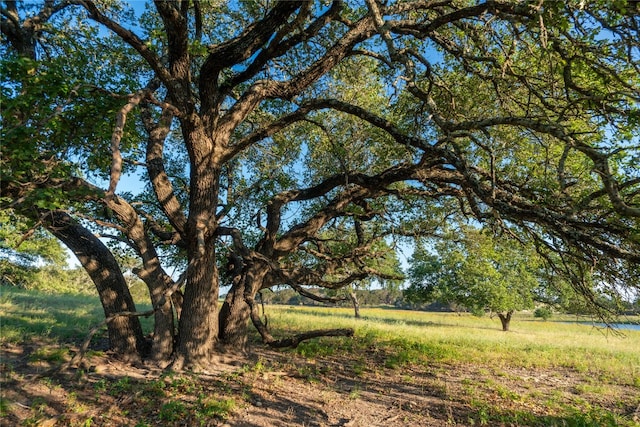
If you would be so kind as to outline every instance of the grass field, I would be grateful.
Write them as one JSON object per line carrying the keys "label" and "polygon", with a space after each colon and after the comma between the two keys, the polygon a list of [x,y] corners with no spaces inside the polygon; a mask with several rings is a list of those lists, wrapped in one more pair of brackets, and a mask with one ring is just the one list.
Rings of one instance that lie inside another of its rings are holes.
{"label": "grass field", "polygon": [[[166,373],[134,377],[121,373],[110,376],[95,368],[97,361],[87,361],[88,371],[75,376],[28,379],[45,364],[54,365],[68,359],[91,326],[101,322],[102,312],[96,297],[45,294],[10,288],[0,288],[0,336],[2,376],[1,425],[37,425],[55,418],[62,425],[181,425],[177,420],[191,419],[195,424],[260,425],[339,425],[310,422],[322,411],[327,412],[333,398],[351,411],[353,421],[360,416],[374,426],[383,401],[395,425],[439,425],[640,426],[640,331],[618,332],[575,322],[575,318],[567,317],[544,321],[522,312],[513,318],[510,332],[501,332],[499,320],[462,314],[414,312],[381,308],[362,308],[363,319],[353,319],[352,310],[336,308],[265,306],[269,324],[275,337],[313,329],[353,327],[354,338],[322,338],[303,343],[295,350],[275,352],[262,348],[254,335],[254,357],[247,358],[240,370],[209,383],[199,379],[177,380]],[[309,412],[309,402],[294,402],[300,387],[307,387],[323,399],[316,412]],[[278,412],[276,400],[269,408],[254,404],[261,392],[266,400],[273,397],[276,388],[289,406]],[[243,424],[238,417],[247,413],[264,415],[261,419]],[[37,386],[49,389],[49,398],[31,390]],[[132,393],[141,398],[145,405],[126,399]],[[274,422],[275,413],[291,422]],[[150,320],[144,320],[147,332],[151,328]],[[11,350],[20,357],[10,358]],[[36,405],[23,400],[36,399]]]}
{"label": "grass field", "polygon": [[574,317],[566,316],[554,321],[542,321],[527,313],[516,314],[512,322],[512,330],[507,333],[501,331],[499,320],[486,317],[478,317],[467,314],[433,313],[375,308],[363,309],[363,319],[354,319],[350,309],[270,306],[266,310],[273,328],[287,330],[308,328],[353,327],[356,331],[356,342],[362,341],[365,346],[371,341],[404,354],[409,362],[427,363],[431,361],[469,363],[498,367],[505,366],[551,368],[561,367],[605,377],[621,383],[634,385],[640,388],[640,331],[615,331],[605,328],[576,322]]}

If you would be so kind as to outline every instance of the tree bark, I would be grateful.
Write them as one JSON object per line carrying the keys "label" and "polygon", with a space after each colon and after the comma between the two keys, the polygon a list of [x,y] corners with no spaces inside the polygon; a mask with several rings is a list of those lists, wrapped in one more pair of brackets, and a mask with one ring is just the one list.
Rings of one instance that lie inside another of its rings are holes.
{"label": "tree bark", "polygon": [[189,152],[191,168],[190,175],[190,201],[186,232],[188,265],[182,312],[179,322],[178,341],[176,355],[173,366],[176,370],[186,368],[198,371],[207,371],[217,346],[219,330],[218,315],[219,278],[215,245],[217,223],[216,212],[218,202],[220,167],[216,164],[214,141],[206,135],[202,127],[197,123],[184,121],[183,126],[183,134]]}
{"label": "tree bark", "polygon": [[[64,243],[76,256],[93,281],[98,292],[106,317],[121,312],[135,312],[136,308],[124,278],[117,262],[107,247],[88,230],[79,224],[64,211],[53,211],[46,215],[44,223],[48,230]],[[146,343],[139,318],[128,316],[117,316],[107,324],[110,346],[123,359],[130,362],[140,361],[146,347]]]}
{"label": "tree bark", "polygon": [[174,333],[174,323],[172,305],[172,298],[166,296],[166,292],[173,284],[172,279],[163,272],[157,259],[149,263],[136,273],[145,283],[149,290],[153,307],[157,309],[154,314],[154,332],[151,347],[151,359],[156,362],[169,362],[173,351]]}
{"label": "tree bark", "polygon": [[513,311],[508,311],[506,314],[502,313],[497,314],[501,322],[502,326],[502,330],[506,332],[509,331],[510,323],[512,317]]}
{"label": "tree bark", "polygon": [[179,320],[179,332],[178,343],[174,365],[175,369],[189,368],[195,371],[206,371],[213,357],[218,338],[218,301],[219,287],[215,248],[211,244],[210,249],[200,256],[189,255],[190,259],[182,309],[182,314]]}
{"label": "tree bark", "polygon": [[237,351],[246,351],[248,336],[248,323],[250,316],[250,308],[244,298],[244,284],[240,285],[234,285],[227,295],[219,314],[219,325],[220,329],[219,334],[220,342],[226,350]]}
{"label": "tree bark", "polygon": [[[263,287],[268,279],[270,268],[264,261],[258,253],[249,251],[244,244],[242,237],[235,229],[226,228],[218,231],[232,237],[234,244],[234,250],[229,254],[228,273],[231,277],[232,286],[222,307],[219,315],[220,339],[226,350],[239,351],[243,352],[246,348],[248,333],[248,326],[249,320],[257,315],[254,297]],[[268,332],[266,323],[258,322],[264,329],[259,330],[261,334]]]}
{"label": "tree bark", "polygon": [[174,323],[171,299],[166,293],[174,283],[170,276],[166,274],[162,267],[153,243],[149,237],[139,216],[132,206],[123,200],[116,197],[108,197],[106,201],[107,206],[113,211],[124,225],[124,231],[143,262],[143,268],[136,270],[136,274],[144,281],[148,288],[153,306],[156,310],[154,314],[154,331],[151,352],[151,359],[157,362],[169,362],[173,350],[174,332]]}
{"label": "tree bark", "polygon": [[341,336],[352,337],[355,331],[351,328],[344,328],[342,329],[333,329],[315,330],[302,333],[295,335],[295,336],[275,341],[271,341],[266,344],[273,348],[295,348],[302,342],[314,338],[333,336]]}
{"label": "tree bark", "polygon": [[354,315],[357,319],[361,318],[360,310],[360,306],[355,290],[349,289],[348,294],[354,308]]}

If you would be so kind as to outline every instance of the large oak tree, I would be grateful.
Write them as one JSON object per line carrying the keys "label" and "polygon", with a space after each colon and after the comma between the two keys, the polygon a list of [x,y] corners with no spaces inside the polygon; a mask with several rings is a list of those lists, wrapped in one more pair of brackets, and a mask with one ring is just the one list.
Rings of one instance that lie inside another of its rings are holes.
{"label": "large oak tree", "polygon": [[[46,227],[76,253],[100,291],[114,349],[130,358],[140,357],[147,348],[136,317],[115,315],[135,310],[118,266],[96,233],[126,243],[141,259],[137,274],[148,285],[156,317],[150,357],[178,368],[207,369],[221,348],[244,348],[249,318],[269,345],[294,345],[307,336],[276,340],[259,317],[254,297],[262,289],[285,284],[311,296],[308,285],[337,289],[371,276],[385,276],[374,261],[388,256],[376,250],[396,238],[432,233],[454,211],[526,238],[580,289],[581,268],[597,269],[607,285],[637,286],[640,251],[640,174],[638,170],[639,28],[637,5],[624,2],[469,1],[355,2],[332,1],[204,2],[197,0],[158,0],[137,11],[112,0],[51,0],[28,5],[8,0],[1,7],[3,43],[2,206]],[[128,171],[140,171],[146,188],[137,196],[117,190],[121,176]],[[184,283],[168,273],[162,260],[184,259]],[[222,307],[217,306],[221,285],[231,285]]]}

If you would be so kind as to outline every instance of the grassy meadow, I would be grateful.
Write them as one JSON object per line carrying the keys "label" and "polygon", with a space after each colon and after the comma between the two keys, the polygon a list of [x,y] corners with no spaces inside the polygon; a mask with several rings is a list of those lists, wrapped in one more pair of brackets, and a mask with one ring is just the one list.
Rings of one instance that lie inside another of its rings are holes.
{"label": "grassy meadow", "polygon": [[[386,387],[406,393],[409,388],[427,390],[447,408],[446,425],[640,426],[640,331],[616,331],[576,322],[577,318],[556,316],[550,320],[535,319],[531,313],[521,313],[513,317],[510,332],[501,332],[499,319],[451,313],[431,313],[378,308],[362,308],[362,319],[354,319],[352,309],[267,305],[265,309],[273,336],[285,336],[312,329],[355,328],[354,338],[320,338],[301,343],[296,349],[263,354],[256,335],[252,336],[257,356],[248,359],[243,368],[218,390],[190,378],[188,395],[183,395],[184,383],[173,379],[169,382],[157,378],[132,380],[126,376],[116,380],[94,377],[90,390],[97,403],[105,398],[116,400],[137,388],[137,396],[145,397],[147,392],[154,393],[142,418],[145,422],[132,421],[131,415],[110,418],[114,425],[151,425],[179,409],[187,419],[191,412],[201,425],[209,425],[204,413],[222,401],[226,406],[216,420],[233,425],[233,410],[251,405],[251,387],[257,387],[255,378],[267,378],[271,370],[277,386],[282,371],[292,371],[291,379],[323,390],[320,394],[340,391],[338,385],[326,386],[335,381],[337,369],[351,384],[347,401],[374,401],[384,395]],[[0,346],[2,350],[36,342],[38,350],[29,355],[29,364],[39,359],[54,363],[68,360],[75,345],[84,339],[88,330],[103,319],[98,297],[50,294],[3,287],[0,291]],[[10,368],[3,375],[2,418],[10,414],[11,398],[5,398],[6,384],[21,384],[27,373],[18,373]],[[240,393],[233,393],[229,384],[242,378],[242,373],[253,376],[249,385],[243,380]],[[403,415],[407,426],[426,412],[414,408],[415,415]],[[83,391],[73,389],[78,381],[75,376],[69,394],[76,402]],[[38,413],[29,413],[34,424],[25,421],[20,425],[39,425]],[[464,413],[451,410],[448,405],[453,404],[466,408]],[[201,390],[198,399],[188,403],[193,390]],[[368,397],[375,389],[374,383],[381,384],[376,398]],[[151,331],[150,319],[143,319],[145,330]],[[105,340],[104,332],[93,340]],[[92,418],[81,422],[90,426]],[[44,378],[48,385],[55,380]]]}
{"label": "grassy meadow", "polygon": [[[61,343],[74,342],[85,338],[90,328],[104,320],[104,313],[97,295],[61,294],[49,293],[10,287],[0,286],[0,311],[2,315],[0,343],[11,342],[19,342],[35,338]],[[151,320],[142,318],[143,326],[147,332],[152,330]],[[151,305],[137,304],[137,309],[143,311],[149,309]],[[96,336],[106,336],[106,329]]]}
{"label": "grassy meadow", "polygon": [[364,318],[358,319],[353,318],[353,310],[345,308],[324,308],[268,306],[266,310],[273,330],[295,330],[351,327],[355,329],[355,341],[363,348],[374,343],[407,362],[426,363],[430,361],[468,363],[497,367],[506,366],[529,368],[568,368],[640,387],[640,331],[624,330],[613,330],[576,321],[575,317],[563,316],[559,319],[545,321],[535,318],[529,313],[514,314],[510,332],[502,332],[498,318],[478,317],[466,314],[422,312],[379,308],[367,308],[362,310]]}

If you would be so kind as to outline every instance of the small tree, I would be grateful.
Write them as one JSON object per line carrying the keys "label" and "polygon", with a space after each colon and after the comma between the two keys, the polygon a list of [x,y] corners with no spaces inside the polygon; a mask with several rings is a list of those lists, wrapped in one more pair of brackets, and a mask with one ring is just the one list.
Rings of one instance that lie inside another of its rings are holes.
{"label": "small tree", "polygon": [[449,233],[446,238],[436,243],[434,247],[435,253],[431,253],[423,248],[417,250],[410,261],[409,275],[412,283],[405,292],[407,299],[413,302],[426,301],[437,301],[449,304],[459,304],[476,315],[481,315],[487,312],[495,313],[501,321],[503,331],[509,331],[512,314],[518,310],[533,308],[534,302],[534,292],[541,284],[537,275],[540,265],[540,261],[532,249],[521,245],[506,238],[493,236],[482,230],[466,227],[455,233]]}

